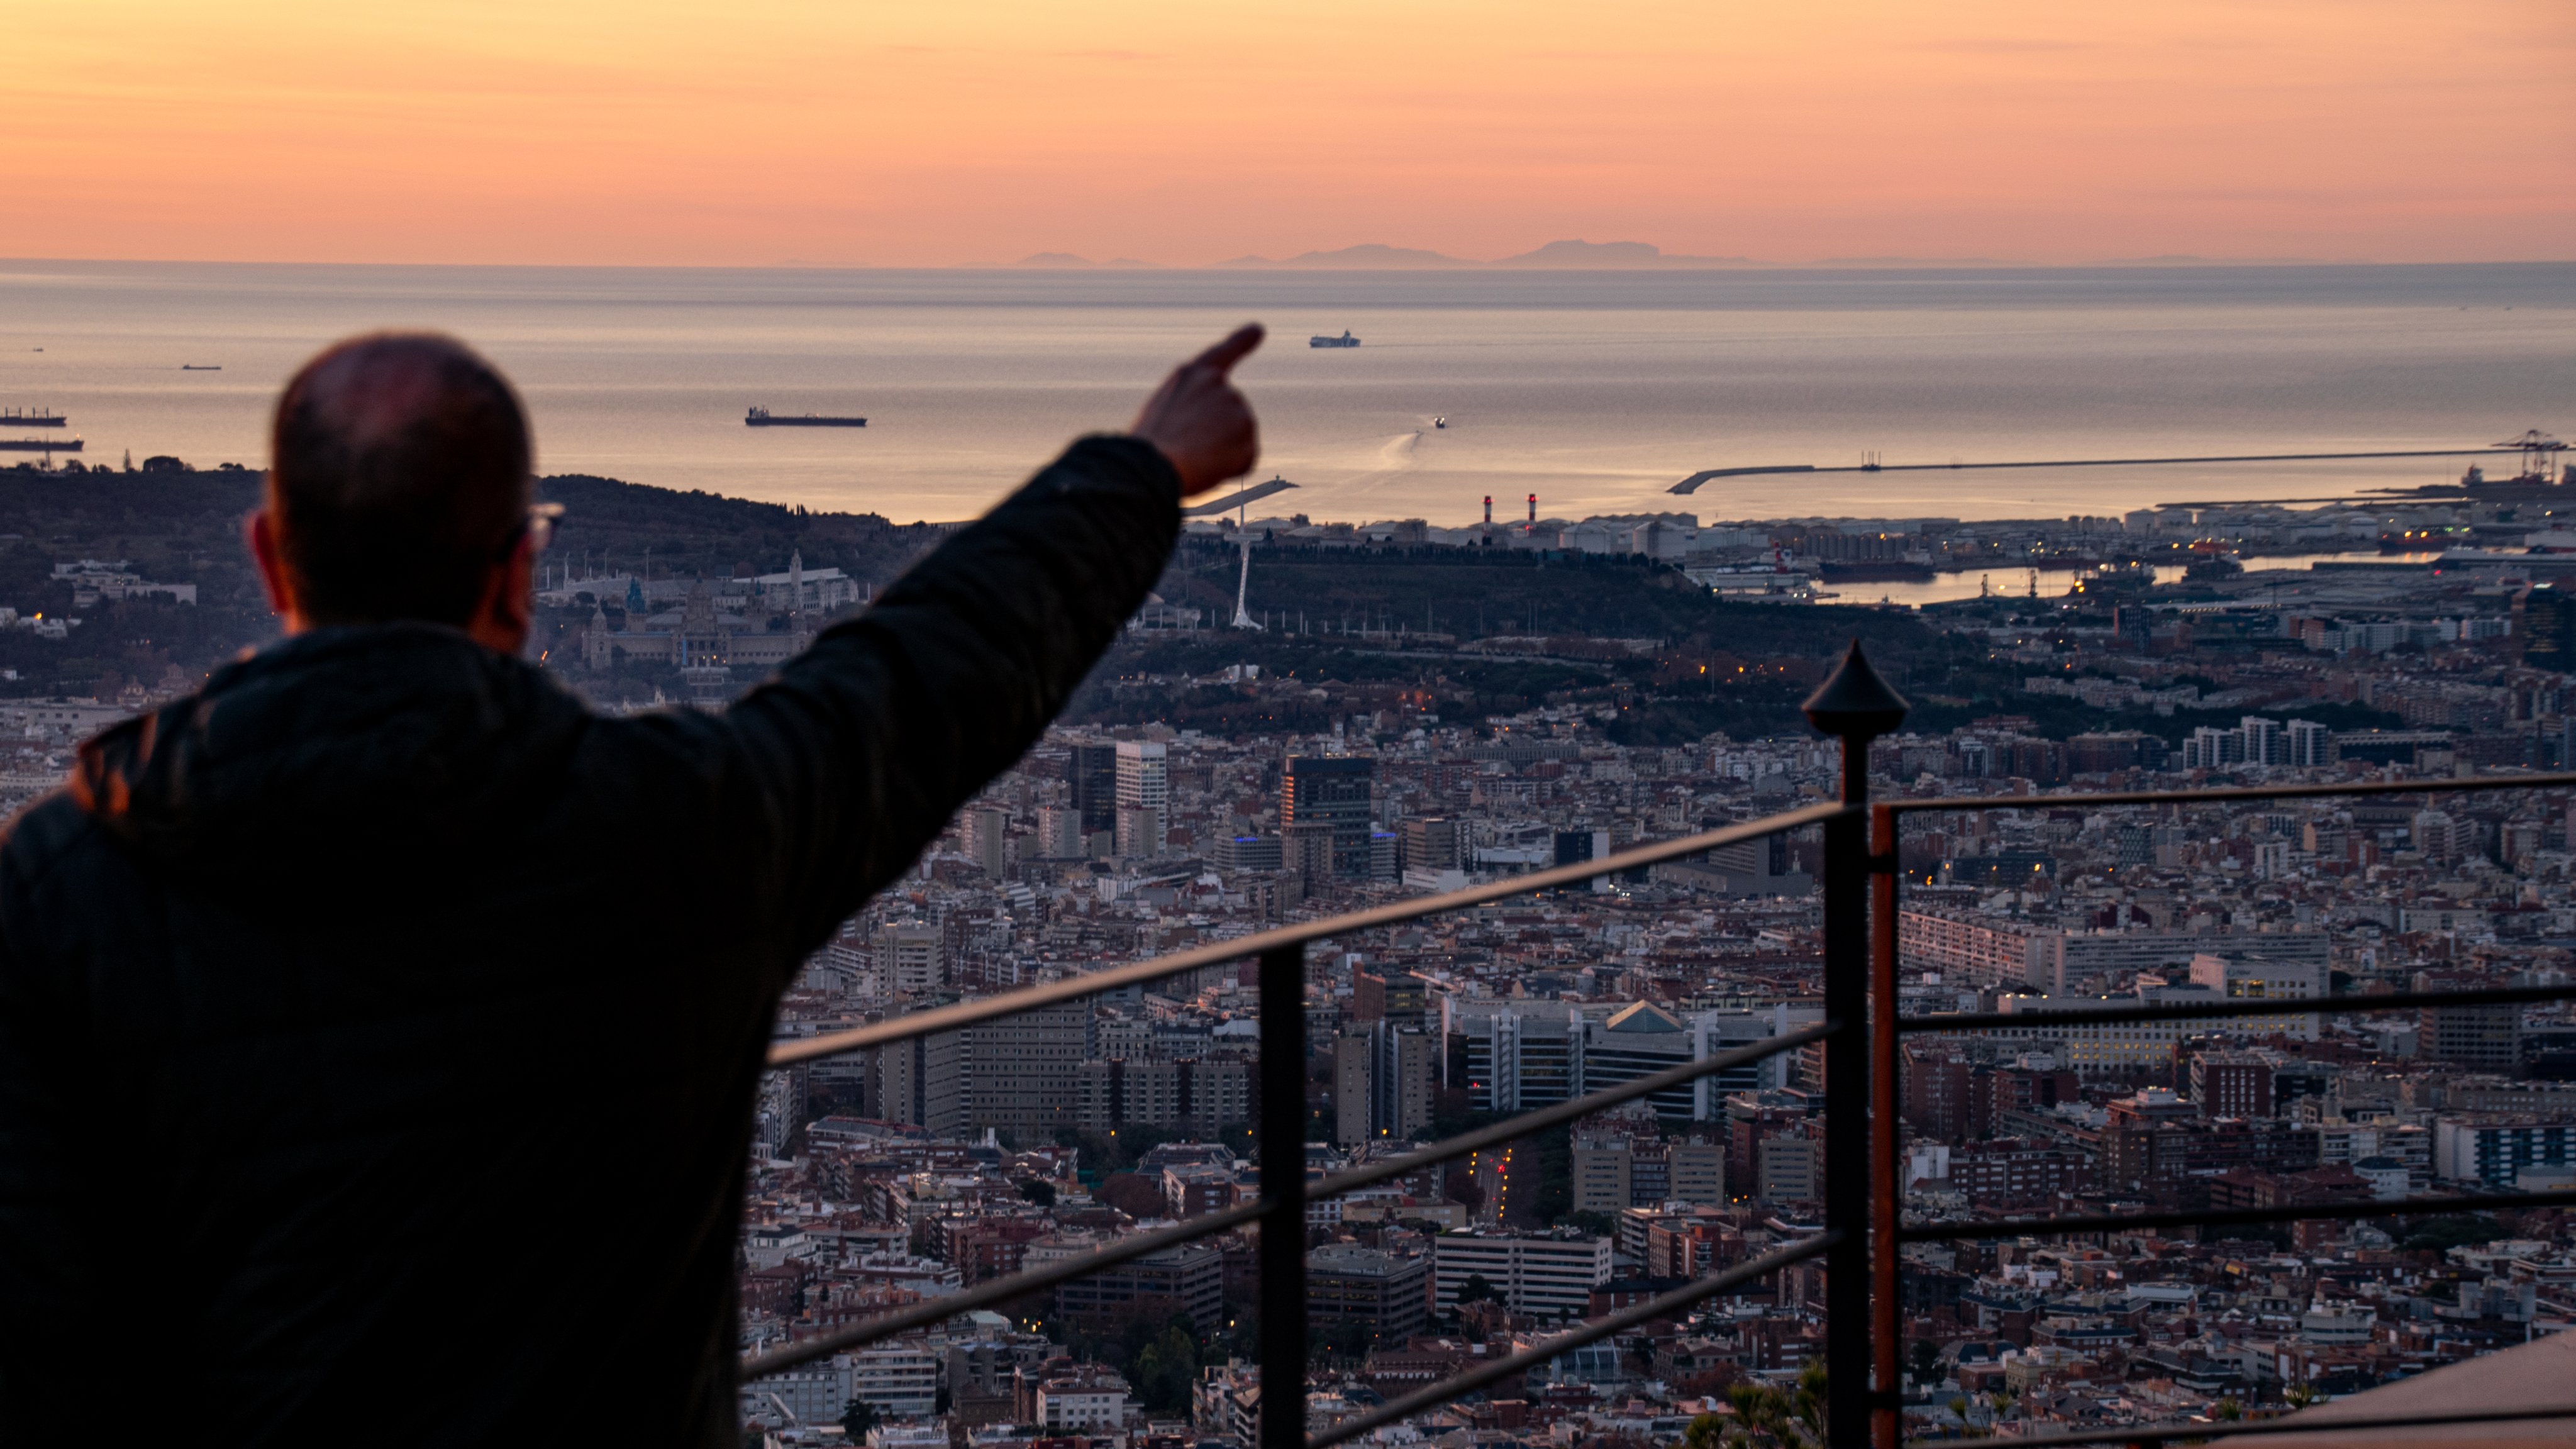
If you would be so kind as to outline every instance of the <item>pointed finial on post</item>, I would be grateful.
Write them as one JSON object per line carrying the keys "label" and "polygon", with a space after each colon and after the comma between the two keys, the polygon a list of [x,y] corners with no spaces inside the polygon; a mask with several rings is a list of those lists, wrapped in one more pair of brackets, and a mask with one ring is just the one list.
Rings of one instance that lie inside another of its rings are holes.
{"label": "pointed finial on post", "polygon": [[1842,738],[1844,753],[1842,797],[1846,803],[1859,804],[1865,799],[1869,742],[1898,728],[1910,710],[1910,703],[1889,686],[1868,662],[1856,637],[1836,671],[1802,703],[1801,709],[1816,730]]}

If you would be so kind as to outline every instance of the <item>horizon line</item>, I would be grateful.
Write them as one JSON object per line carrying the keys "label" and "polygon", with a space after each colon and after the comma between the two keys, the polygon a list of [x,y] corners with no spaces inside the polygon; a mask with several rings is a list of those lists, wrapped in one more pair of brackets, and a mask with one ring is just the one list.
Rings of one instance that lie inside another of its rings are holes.
{"label": "horizon line", "polygon": [[877,263],[785,260],[771,262],[639,261],[460,261],[136,256],[0,256],[0,265],[291,267],[524,270],[1095,273],[1129,275],[1164,273],[1311,273],[1648,274],[1764,272],[1972,271],[2189,270],[2205,268],[2520,268],[2576,265],[2576,255],[2546,257],[2428,260],[2340,258],[2172,256],[2053,261],[1988,258],[1838,258],[1792,261],[1675,258],[1639,264],[1525,264],[1513,259],[1486,261],[1458,258],[1390,265],[1308,262],[1291,259],[1207,263],[1073,262],[1052,265],[1020,262]]}

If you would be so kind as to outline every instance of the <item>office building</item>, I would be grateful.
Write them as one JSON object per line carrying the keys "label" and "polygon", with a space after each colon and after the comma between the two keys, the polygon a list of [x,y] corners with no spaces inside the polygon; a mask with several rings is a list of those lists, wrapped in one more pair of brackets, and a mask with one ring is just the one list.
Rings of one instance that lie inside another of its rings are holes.
{"label": "office building", "polygon": [[1317,1248],[1308,1253],[1307,1300],[1310,1318],[1317,1323],[1351,1324],[1367,1329],[1376,1343],[1399,1345],[1426,1326],[1430,1258],[1397,1254],[1351,1244],[1336,1243]]}
{"label": "office building", "polygon": [[1066,763],[1066,778],[1084,835],[1114,831],[1118,792],[1118,751],[1114,745],[1073,744]]}
{"label": "office building", "polygon": [[1146,808],[1161,813],[1169,807],[1169,765],[1166,746],[1158,741],[1123,741],[1116,745],[1115,777],[1116,803],[1120,808]]}
{"label": "office building", "polygon": [[1331,843],[1331,874],[1362,879],[1371,875],[1371,791],[1375,761],[1365,757],[1337,757],[1290,757],[1282,774],[1280,816],[1284,834],[1302,825],[1329,824]]}

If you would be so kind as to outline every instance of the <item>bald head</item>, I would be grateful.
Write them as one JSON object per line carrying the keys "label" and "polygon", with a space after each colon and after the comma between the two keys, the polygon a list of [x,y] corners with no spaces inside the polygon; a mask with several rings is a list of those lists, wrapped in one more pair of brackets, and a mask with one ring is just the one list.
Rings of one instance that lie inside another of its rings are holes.
{"label": "bald head", "polygon": [[507,556],[523,525],[531,495],[531,445],[525,416],[511,387],[491,365],[456,340],[432,334],[387,333],[342,341],[305,365],[282,392],[274,419],[267,501],[279,555],[301,613],[313,623],[354,624],[409,619],[467,627],[485,598],[495,562]]}

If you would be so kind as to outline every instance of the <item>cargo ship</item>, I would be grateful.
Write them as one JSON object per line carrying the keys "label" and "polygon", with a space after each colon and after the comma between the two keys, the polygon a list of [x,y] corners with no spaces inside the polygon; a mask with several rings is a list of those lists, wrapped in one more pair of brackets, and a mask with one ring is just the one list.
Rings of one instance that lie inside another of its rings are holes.
{"label": "cargo ship", "polygon": [[745,421],[746,427],[866,427],[866,417],[848,416],[827,416],[812,414],[793,416],[775,416],[766,408],[754,406],[747,410]]}
{"label": "cargo ship", "polygon": [[1310,337],[1310,348],[1355,348],[1361,345],[1360,340],[1347,330],[1338,337],[1319,335]]}
{"label": "cargo ship", "polygon": [[48,410],[25,412],[15,409],[0,410],[0,427],[35,428],[62,428],[67,426],[67,417],[53,414]]}
{"label": "cargo ship", "polygon": [[0,439],[0,451],[33,452],[80,452],[84,450],[84,441],[77,437],[63,439]]}

